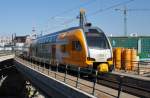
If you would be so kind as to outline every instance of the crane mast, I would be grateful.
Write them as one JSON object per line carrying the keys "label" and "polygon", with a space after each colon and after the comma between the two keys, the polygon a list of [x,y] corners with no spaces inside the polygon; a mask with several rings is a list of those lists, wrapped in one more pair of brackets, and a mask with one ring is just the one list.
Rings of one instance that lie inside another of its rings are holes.
{"label": "crane mast", "polygon": [[124,5],[124,9],[114,9],[117,11],[122,11],[124,16],[124,36],[127,36],[128,35],[127,30],[127,12],[130,11],[150,11],[150,9],[127,9],[126,5],[125,7]]}

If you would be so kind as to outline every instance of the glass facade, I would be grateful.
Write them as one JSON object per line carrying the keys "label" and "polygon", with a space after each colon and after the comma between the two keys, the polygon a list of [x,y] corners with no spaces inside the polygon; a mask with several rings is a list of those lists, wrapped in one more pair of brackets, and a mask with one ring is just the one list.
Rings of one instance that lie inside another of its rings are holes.
{"label": "glass facade", "polygon": [[111,40],[112,47],[120,47],[129,48],[133,48],[137,49],[138,47],[138,38],[133,38],[125,37],[127,38],[123,37],[121,38],[110,38]]}
{"label": "glass facade", "polygon": [[[111,43],[113,48],[118,47],[131,48],[132,49],[133,48],[138,50],[140,47],[140,53],[138,54],[140,58],[141,59],[146,58],[150,59],[150,36],[142,36],[140,37],[109,37]],[[138,41],[141,40],[140,44],[142,45],[139,45]]]}

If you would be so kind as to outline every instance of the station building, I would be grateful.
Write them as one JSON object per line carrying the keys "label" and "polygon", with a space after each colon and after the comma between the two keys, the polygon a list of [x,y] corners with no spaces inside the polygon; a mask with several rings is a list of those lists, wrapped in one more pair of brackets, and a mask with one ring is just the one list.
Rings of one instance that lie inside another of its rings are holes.
{"label": "station building", "polygon": [[139,58],[141,59],[139,60],[145,60],[143,61],[147,60],[150,60],[150,36],[126,36],[128,37],[122,36],[118,36],[120,37],[109,37],[111,44],[113,48],[120,47],[124,48],[128,48],[133,49],[131,48],[137,49]]}

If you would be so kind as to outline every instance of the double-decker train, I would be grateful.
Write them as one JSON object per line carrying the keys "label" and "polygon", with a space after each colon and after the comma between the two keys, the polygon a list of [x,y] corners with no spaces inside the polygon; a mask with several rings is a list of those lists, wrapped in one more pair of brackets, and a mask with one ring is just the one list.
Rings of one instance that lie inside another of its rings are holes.
{"label": "double-decker train", "polygon": [[99,71],[97,72],[107,72],[112,71],[113,67],[113,59],[112,48],[110,43],[109,40],[105,34],[100,28],[91,26],[85,26],[84,29],[80,27],[73,27],[68,29],[53,33],[49,34],[39,37],[33,41],[31,45],[29,50],[29,54],[30,58],[37,60],[45,61],[46,62],[53,65],[57,65],[58,64],[62,66],[67,64],[73,67],[78,67],[82,68],[95,69]]}

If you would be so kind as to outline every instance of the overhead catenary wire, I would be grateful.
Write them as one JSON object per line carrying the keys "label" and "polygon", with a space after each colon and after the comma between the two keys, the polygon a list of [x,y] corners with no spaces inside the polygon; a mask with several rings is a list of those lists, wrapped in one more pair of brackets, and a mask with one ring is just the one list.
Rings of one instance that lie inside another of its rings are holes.
{"label": "overhead catenary wire", "polygon": [[[103,9],[100,9],[95,12],[88,14],[89,16],[93,16],[101,12],[109,10],[122,5],[127,4],[135,0],[129,0],[127,1],[121,2],[116,4]],[[65,22],[62,24],[66,23],[70,23],[74,21],[74,19],[70,19],[70,21],[69,22]]]}
{"label": "overhead catenary wire", "polygon": [[[127,1],[121,2],[111,6],[104,8],[105,9],[100,9],[94,12],[87,15],[88,16],[93,16],[101,12],[109,10],[119,6],[127,4],[135,0],[129,0]],[[67,23],[71,23],[74,19],[69,19],[71,20],[73,20]],[[66,23],[65,21],[64,23]]]}
{"label": "overhead catenary wire", "polygon": [[[96,15],[100,13],[108,10],[113,9],[119,6],[127,4],[132,2],[135,0],[126,0],[128,1],[124,1],[113,5],[105,8],[103,9],[99,9],[96,11],[89,14],[86,15],[90,17],[91,17]],[[65,21],[58,26],[52,27],[46,30],[46,31],[49,30],[56,29],[56,28],[61,26],[64,25],[69,24],[75,21],[76,19],[77,21],[77,17],[73,17],[75,18],[70,19],[66,21]],[[63,14],[65,12],[64,10]],[[89,3],[88,1],[87,3]],[[54,18],[53,16],[52,18]],[[71,12],[71,9],[70,10]],[[73,9],[72,8],[72,10],[73,10]],[[69,11],[69,10],[68,9],[68,11]],[[67,12],[67,11],[66,10],[66,12]]]}
{"label": "overhead catenary wire", "polygon": [[53,18],[64,14],[69,13],[73,11],[82,7],[87,6],[90,4],[90,5],[98,0],[88,0],[87,2],[74,7],[70,9],[64,11],[55,15],[50,18],[50,19],[54,19]]}
{"label": "overhead catenary wire", "polygon": [[[74,7],[64,11],[53,16],[48,19],[48,21],[55,18],[55,17],[59,17],[60,16],[71,12],[82,7],[90,5],[97,1],[98,0],[87,0],[87,2],[85,2],[79,5],[75,6]],[[59,25],[61,26],[65,24],[67,24],[71,23],[76,20],[76,17],[75,16],[74,18],[67,20],[61,24]],[[56,27],[52,27],[46,30],[41,30],[43,33],[43,31],[46,32],[47,30],[54,29],[59,26],[54,26]]]}
{"label": "overhead catenary wire", "polygon": [[126,9],[129,11],[150,11],[150,9],[144,9],[146,8],[142,9]]}
{"label": "overhead catenary wire", "polygon": [[64,22],[57,26],[52,27],[46,30],[46,31],[51,30],[53,30],[59,27],[63,26],[67,24],[69,24],[77,20],[76,18],[72,18],[74,19],[70,19]]}
{"label": "overhead catenary wire", "polygon": [[87,15],[90,16],[90,17],[98,14],[105,11],[115,8],[119,6],[127,4],[133,2],[135,0],[127,0],[129,1],[124,1],[113,5],[105,8],[104,9],[100,9],[92,13],[91,13]]}

